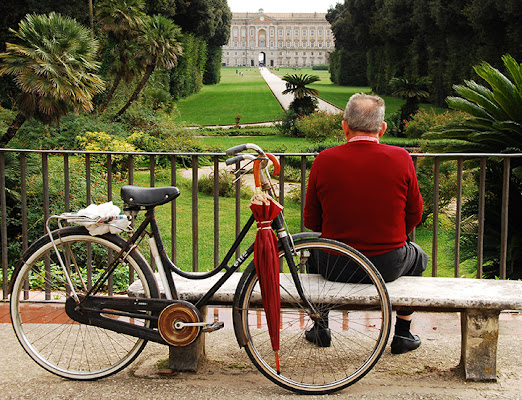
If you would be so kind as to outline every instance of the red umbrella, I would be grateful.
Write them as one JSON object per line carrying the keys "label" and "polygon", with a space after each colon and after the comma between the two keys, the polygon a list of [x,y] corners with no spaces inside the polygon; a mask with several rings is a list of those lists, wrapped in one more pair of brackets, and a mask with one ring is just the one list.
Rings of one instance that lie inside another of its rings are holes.
{"label": "red umbrella", "polygon": [[262,300],[273,350],[275,351],[276,367],[277,372],[280,373],[279,358],[278,354],[280,339],[280,312],[281,306],[280,299],[279,276],[279,264],[277,240],[274,232],[271,227],[271,221],[276,218],[283,208],[276,200],[266,194],[262,194],[253,195],[250,207],[257,222],[257,232],[254,247],[254,262],[261,291]]}

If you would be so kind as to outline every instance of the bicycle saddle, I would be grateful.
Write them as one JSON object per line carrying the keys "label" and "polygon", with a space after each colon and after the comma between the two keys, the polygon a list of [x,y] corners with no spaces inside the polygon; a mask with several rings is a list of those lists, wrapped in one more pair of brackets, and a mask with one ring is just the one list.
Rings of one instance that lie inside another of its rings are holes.
{"label": "bicycle saddle", "polygon": [[173,186],[165,187],[155,187],[151,188],[134,186],[130,185],[126,185],[121,188],[121,197],[123,201],[128,207],[128,209],[145,209],[164,204],[173,200],[179,196],[180,192],[178,188]]}

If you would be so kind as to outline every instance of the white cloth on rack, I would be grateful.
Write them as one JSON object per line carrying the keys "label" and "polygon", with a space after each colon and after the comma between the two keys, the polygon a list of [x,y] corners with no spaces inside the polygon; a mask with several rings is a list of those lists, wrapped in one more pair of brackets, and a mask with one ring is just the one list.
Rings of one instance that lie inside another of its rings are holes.
{"label": "white cloth on rack", "polygon": [[85,208],[80,210],[76,213],[68,214],[68,220],[86,227],[92,236],[102,235],[109,232],[112,233],[118,233],[129,228],[130,222],[126,216],[120,214],[120,208],[116,206],[111,201],[98,205],[92,204]]}

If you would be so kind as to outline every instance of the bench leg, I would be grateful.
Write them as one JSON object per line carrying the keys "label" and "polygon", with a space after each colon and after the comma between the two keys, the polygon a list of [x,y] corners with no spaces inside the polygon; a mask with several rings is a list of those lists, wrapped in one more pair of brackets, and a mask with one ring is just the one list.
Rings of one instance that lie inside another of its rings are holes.
{"label": "bench leg", "polygon": [[[189,345],[184,347],[174,346],[169,346],[169,368],[174,371],[197,372],[199,366],[205,357],[205,334],[201,333],[195,341]],[[200,311],[203,322],[206,320],[207,311],[207,307],[203,307]]]}
{"label": "bench leg", "polygon": [[499,317],[500,311],[496,310],[478,310],[472,309],[461,312],[461,330],[462,334],[461,357],[460,363],[464,369],[466,379],[476,381],[496,381],[496,359],[499,330]]}

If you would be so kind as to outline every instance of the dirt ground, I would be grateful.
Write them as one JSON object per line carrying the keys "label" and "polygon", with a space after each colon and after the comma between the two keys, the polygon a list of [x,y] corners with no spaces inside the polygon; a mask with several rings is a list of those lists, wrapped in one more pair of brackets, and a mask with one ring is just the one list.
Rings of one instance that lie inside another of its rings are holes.
{"label": "dirt ground", "polygon": [[[243,350],[238,348],[231,327],[207,335],[207,360],[201,367],[199,373],[181,373],[171,376],[158,375],[158,361],[168,357],[167,347],[149,343],[140,357],[125,370],[111,377],[92,382],[77,382],[65,380],[48,373],[30,360],[18,343],[9,324],[0,324],[2,359],[0,366],[0,399],[175,399],[266,399],[317,398],[325,396],[299,396],[280,388],[265,378],[254,368]],[[358,383],[327,398],[356,399],[522,399],[522,317],[520,313],[504,315],[501,320],[501,332],[498,349],[497,382],[466,382],[457,366],[460,356],[459,320],[457,314],[430,314],[418,315],[414,331],[422,336],[423,344],[417,351],[401,355],[391,355],[389,347],[372,371]]]}

